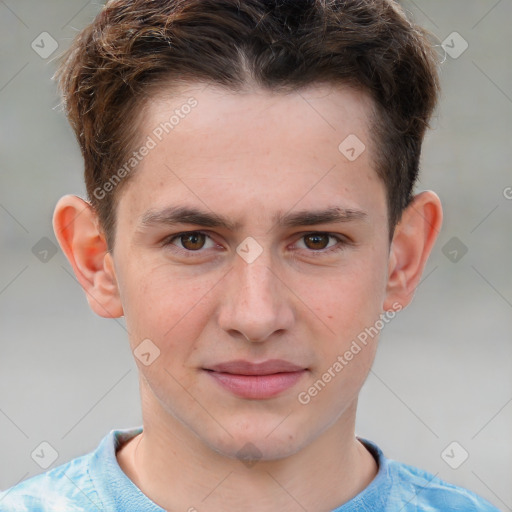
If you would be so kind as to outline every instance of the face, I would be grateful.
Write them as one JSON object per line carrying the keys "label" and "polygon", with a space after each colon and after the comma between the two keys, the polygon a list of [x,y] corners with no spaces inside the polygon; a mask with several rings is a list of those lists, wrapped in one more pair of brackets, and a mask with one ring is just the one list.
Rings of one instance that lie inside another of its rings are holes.
{"label": "face", "polygon": [[[214,451],[233,457],[248,441],[257,446],[265,460],[291,455],[318,438],[325,430],[353,414],[357,396],[373,361],[378,334],[361,343],[361,334],[377,323],[386,306],[389,251],[385,187],[373,168],[369,135],[370,100],[364,93],[320,85],[286,95],[253,90],[236,94],[211,86],[191,86],[176,93],[155,97],[145,112],[140,141],[154,141],[119,196],[113,265],[133,350],[146,355],[136,361],[140,369],[145,421],[180,422]],[[181,113],[170,128],[165,124],[177,110]]]}

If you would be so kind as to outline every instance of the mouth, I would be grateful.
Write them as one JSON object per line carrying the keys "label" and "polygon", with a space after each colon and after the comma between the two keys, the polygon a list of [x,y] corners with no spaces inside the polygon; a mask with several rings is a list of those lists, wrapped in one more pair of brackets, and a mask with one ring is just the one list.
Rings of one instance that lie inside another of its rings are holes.
{"label": "mouth", "polygon": [[238,360],[218,364],[202,369],[224,389],[239,397],[249,399],[268,399],[276,396],[291,388],[305,375],[308,369],[284,360],[273,359],[259,363],[252,363],[248,361]]}

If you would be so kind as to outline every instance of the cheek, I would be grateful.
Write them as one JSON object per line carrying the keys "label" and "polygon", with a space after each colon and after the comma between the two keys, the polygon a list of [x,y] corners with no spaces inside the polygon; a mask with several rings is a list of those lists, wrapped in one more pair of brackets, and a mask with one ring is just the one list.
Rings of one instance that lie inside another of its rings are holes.
{"label": "cheek", "polygon": [[304,297],[308,297],[308,304],[315,313],[331,330],[331,335],[335,336],[337,340],[346,340],[357,335],[361,330],[373,324],[380,315],[385,294],[386,262],[381,263],[381,257],[374,257],[370,252],[369,257],[362,257],[349,267],[342,269],[333,269],[332,273],[326,278],[312,282],[303,283],[301,292]]}
{"label": "cheek", "polygon": [[120,282],[121,296],[128,330],[133,343],[137,344],[138,340],[148,338],[154,341],[158,346],[167,350],[171,345],[177,348],[181,345],[187,345],[198,336],[209,316],[211,305],[208,292],[215,286],[215,281],[205,276],[201,278],[180,277],[177,273],[170,272],[167,265],[153,266],[144,264],[137,267],[127,268]]}
{"label": "cheek", "polygon": [[329,330],[319,322],[317,341],[315,345],[316,363],[312,369],[311,387],[303,390],[304,396],[327,415],[331,415],[333,419],[357,396],[371,367],[375,356],[379,334],[378,323],[382,311],[381,307],[384,295],[383,279],[376,267],[365,266],[362,261],[361,267],[357,266],[349,272],[342,273],[309,296],[311,301],[315,304],[314,311],[328,326]]}

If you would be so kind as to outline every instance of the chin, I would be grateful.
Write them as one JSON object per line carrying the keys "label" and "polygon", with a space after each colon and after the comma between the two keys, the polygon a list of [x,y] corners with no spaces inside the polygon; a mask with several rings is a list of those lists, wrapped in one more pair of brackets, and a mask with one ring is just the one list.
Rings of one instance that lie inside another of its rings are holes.
{"label": "chin", "polygon": [[303,436],[299,438],[296,432],[288,428],[280,427],[276,428],[280,423],[274,421],[272,425],[265,425],[265,428],[247,428],[241,429],[234,426],[226,429],[233,435],[231,437],[223,430],[224,435],[220,438],[203,440],[212,450],[225,457],[239,460],[245,463],[248,467],[259,461],[270,461],[283,459],[295,454],[307,443]]}

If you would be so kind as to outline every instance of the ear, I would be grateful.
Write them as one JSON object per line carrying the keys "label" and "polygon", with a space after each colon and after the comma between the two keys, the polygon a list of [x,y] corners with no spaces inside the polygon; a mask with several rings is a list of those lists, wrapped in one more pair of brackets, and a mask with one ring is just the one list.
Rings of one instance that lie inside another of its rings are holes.
{"label": "ear", "polygon": [[85,292],[91,309],[100,316],[107,318],[116,318],[123,315],[123,311],[116,279],[112,256],[108,249],[104,234],[100,227],[96,213],[89,203],[74,195],[68,195],[61,198],[56,206],[53,218],[53,225],[55,234],[60,245],[71,265],[78,280]]}
{"label": "ear", "polygon": [[442,208],[440,198],[432,191],[425,191],[415,196],[403,213],[400,221],[396,226],[390,250],[388,270],[388,279],[384,304],[384,310],[391,310],[393,304],[398,303],[404,308],[412,301],[428,258],[439,233],[442,223]]}

